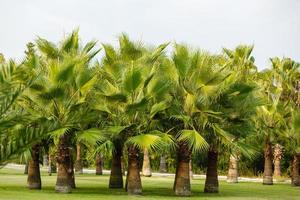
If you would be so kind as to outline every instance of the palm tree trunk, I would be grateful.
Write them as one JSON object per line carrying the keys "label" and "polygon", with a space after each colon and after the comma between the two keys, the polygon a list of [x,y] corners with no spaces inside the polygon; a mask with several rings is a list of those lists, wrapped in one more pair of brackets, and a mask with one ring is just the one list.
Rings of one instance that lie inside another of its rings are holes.
{"label": "palm tree trunk", "polygon": [[28,188],[31,189],[41,189],[41,181],[39,163],[40,147],[37,143],[37,145],[34,145],[31,150],[31,160],[29,161],[28,170],[28,180],[27,178]]}
{"label": "palm tree trunk", "polygon": [[230,155],[229,166],[227,180],[228,183],[238,183],[238,159],[237,155],[230,154],[232,155]]}
{"label": "palm tree trunk", "polygon": [[268,139],[265,145],[264,154],[265,161],[264,163],[264,167],[263,184],[266,185],[273,185],[273,176],[272,161],[273,159],[272,146],[269,140]]}
{"label": "palm tree trunk", "polygon": [[142,187],[140,175],[139,162],[138,158],[139,154],[139,152],[137,148],[133,146],[129,146],[128,151],[128,168],[126,182],[126,187],[125,185],[126,190],[129,195],[137,195],[142,194]]}
{"label": "palm tree trunk", "polygon": [[292,171],[291,182],[292,186],[300,186],[300,182],[299,169],[299,161],[300,157],[299,154],[295,154],[293,155],[292,166]]}
{"label": "palm tree trunk", "polygon": [[116,148],[116,150],[114,154],[113,153],[111,168],[111,172],[109,182],[109,188],[123,188],[123,179],[121,159],[122,155],[122,149],[118,148]]}
{"label": "palm tree trunk", "polygon": [[56,169],[56,165],[54,161],[54,156],[49,154],[48,163],[48,175],[50,176],[53,174],[51,173],[56,173],[57,167]]}
{"label": "palm tree trunk", "polygon": [[178,147],[177,154],[177,165],[175,177],[174,185],[173,189],[176,195],[181,196],[190,196],[191,194],[190,175],[190,171],[189,162],[190,164],[191,153],[189,149],[187,144],[184,142],[180,142]]}
{"label": "palm tree trunk", "polygon": [[159,171],[161,173],[166,173],[167,172],[166,161],[166,156],[162,155],[160,158],[160,162]]}
{"label": "palm tree trunk", "polygon": [[274,154],[273,152],[274,160],[273,158],[274,166],[274,175],[273,173],[274,178],[278,178],[277,179],[281,177],[282,175],[281,170],[281,166],[282,152],[283,154],[282,150],[282,146],[278,144],[277,143],[274,147]]}
{"label": "palm tree trunk", "polygon": [[190,178],[192,181],[193,177],[193,170],[192,163],[192,159],[190,159],[189,166],[189,170]]}
{"label": "palm tree trunk", "polygon": [[145,149],[144,152],[143,162],[142,171],[143,176],[147,177],[151,177],[152,175],[151,170],[151,166],[150,162],[149,153],[147,149]]}
{"label": "palm tree trunk", "polygon": [[81,155],[81,145],[82,144],[78,143],[76,145],[76,156],[75,167],[75,171],[77,174],[81,174],[83,173],[83,169]]}
{"label": "palm tree trunk", "polygon": [[24,170],[24,174],[28,174],[28,163],[26,163],[25,166]]}
{"label": "palm tree trunk", "polygon": [[63,134],[65,135],[60,136],[59,141],[57,155],[57,164],[58,166],[57,179],[55,188],[56,192],[63,193],[70,193],[72,188],[70,182],[70,174],[69,169],[70,171],[71,157],[68,143],[69,139],[69,136],[68,138],[67,134]]}
{"label": "palm tree trunk", "polygon": [[74,165],[73,160],[71,155],[70,159],[69,168],[68,172],[69,174],[68,178],[69,176],[69,183],[71,187],[72,188],[76,188],[75,179],[74,169]]}
{"label": "palm tree trunk", "polygon": [[96,155],[96,175],[103,175],[103,166],[102,168],[103,164],[102,157],[98,152]]}
{"label": "palm tree trunk", "polygon": [[125,164],[124,158],[122,155],[121,158],[121,163],[122,175],[125,176],[125,172],[126,170],[125,167],[126,169]]}
{"label": "palm tree trunk", "polygon": [[207,156],[208,162],[205,184],[204,192],[207,193],[218,193],[219,191],[218,173],[217,170],[218,156],[218,152],[216,149],[212,148],[208,151],[208,158]]}

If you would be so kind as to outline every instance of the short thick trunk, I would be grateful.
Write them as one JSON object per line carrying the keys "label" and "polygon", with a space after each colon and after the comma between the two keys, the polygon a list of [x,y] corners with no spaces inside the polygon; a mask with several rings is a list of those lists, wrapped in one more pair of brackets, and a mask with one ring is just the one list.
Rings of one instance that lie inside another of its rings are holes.
{"label": "short thick trunk", "polygon": [[57,172],[56,163],[54,161],[54,156],[53,155],[49,155],[48,164],[49,162],[48,169],[48,175],[50,176],[53,174],[51,173],[56,173]]}
{"label": "short thick trunk", "polygon": [[126,166],[125,168],[125,162],[123,156],[121,156],[121,163],[122,175],[125,176],[125,174],[126,168],[125,170]]}
{"label": "short thick trunk", "polygon": [[190,179],[193,179],[193,170],[192,163],[192,159],[190,159],[189,165],[189,169]]}
{"label": "short thick trunk", "polygon": [[280,178],[282,176],[281,167],[282,151],[282,146],[278,144],[277,143],[274,147],[274,153],[273,151],[274,160],[273,158],[274,166],[274,175],[273,173],[274,178]]}
{"label": "short thick trunk", "polygon": [[58,168],[56,185],[55,188],[56,192],[63,193],[70,193],[72,188],[71,183],[71,181],[72,177],[70,176],[72,172],[71,167],[71,158],[69,146],[68,144],[69,138],[66,134],[65,134],[60,137],[58,146],[57,157],[57,168]]}
{"label": "short thick trunk", "polygon": [[265,157],[264,167],[263,184],[266,185],[273,185],[273,174],[272,163],[273,157],[272,146],[270,142],[266,142],[264,152],[264,159]]}
{"label": "short thick trunk", "polygon": [[218,173],[217,171],[218,155],[218,151],[213,149],[210,149],[208,152],[208,158],[207,156],[208,162],[206,176],[204,192],[207,193],[218,193],[219,191]]}
{"label": "short thick trunk", "polygon": [[96,175],[103,175],[103,163],[102,156],[99,154],[97,154],[96,157]]}
{"label": "short thick trunk", "polygon": [[238,183],[238,157],[235,155],[230,155],[229,166],[227,180],[228,183]]}
{"label": "short thick trunk", "polygon": [[167,171],[166,158],[167,157],[163,155],[160,157],[160,161],[159,172],[162,173],[166,173]]}
{"label": "short thick trunk", "polygon": [[70,161],[70,165],[68,166],[70,166],[68,171],[69,175],[69,182],[71,186],[71,188],[76,188],[75,180],[74,167],[73,161],[71,156]]}
{"label": "short thick trunk", "polygon": [[76,154],[75,169],[75,173],[80,174],[84,173],[83,172],[83,169],[81,155],[81,145],[82,144],[78,143],[76,145]]}
{"label": "short thick trunk", "polygon": [[24,174],[28,174],[28,163],[26,163],[25,166],[24,170]]}
{"label": "short thick trunk", "polygon": [[142,187],[140,175],[139,162],[138,158],[139,154],[139,152],[137,148],[133,146],[130,146],[128,149],[128,168],[126,182],[126,190],[129,196],[130,195],[138,195],[142,194]]}
{"label": "short thick trunk", "polygon": [[41,180],[40,173],[39,162],[40,146],[38,145],[34,145],[31,150],[31,160],[29,161],[28,168],[28,180],[27,178],[28,188],[31,189],[41,189]]}
{"label": "short thick trunk", "polygon": [[191,153],[189,149],[187,144],[184,142],[180,142],[178,147],[177,154],[177,165],[174,184],[173,190],[174,188],[175,195],[180,196],[190,196],[191,194],[190,175],[190,167],[189,162],[190,164]]}
{"label": "short thick trunk", "polygon": [[293,155],[292,166],[292,171],[291,182],[292,186],[300,186],[300,182],[299,169],[299,163],[300,155],[296,154]]}
{"label": "short thick trunk", "polygon": [[143,176],[147,177],[151,177],[152,176],[151,167],[149,155],[149,153],[147,149],[145,149],[144,152],[143,161],[142,172]]}
{"label": "short thick trunk", "polygon": [[118,149],[115,150],[117,151],[113,154],[111,168],[111,172],[109,182],[109,188],[123,188],[123,180],[122,167],[121,162],[122,150]]}

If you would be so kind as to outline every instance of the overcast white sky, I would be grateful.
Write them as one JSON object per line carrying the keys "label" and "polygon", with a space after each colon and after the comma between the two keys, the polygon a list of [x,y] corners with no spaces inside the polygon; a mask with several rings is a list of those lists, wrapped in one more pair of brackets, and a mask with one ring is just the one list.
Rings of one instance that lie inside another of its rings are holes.
{"label": "overcast white sky", "polygon": [[208,50],[212,52],[219,52],[223,46],[231,48],[241,43],[255,45],[254,54],[260,69],[264,68],[269,65],[268,58],[274,56],[287,56],[300,61],[300,0],[169,0],[40,0],[0,0],[0,50],[5,56],[18,59],[22,58],[26,43],[40,36],[56,42],[65,34],[71,32],[73,28],[80,27],[80,34],[83,41],[87,41],[91,39],[96,39],[100,42],[116,42],[116,38],[120,33],[125,32],[133,39],[141,39],[146,43],[158,44],[168,41],[184,42],[193,46]]}

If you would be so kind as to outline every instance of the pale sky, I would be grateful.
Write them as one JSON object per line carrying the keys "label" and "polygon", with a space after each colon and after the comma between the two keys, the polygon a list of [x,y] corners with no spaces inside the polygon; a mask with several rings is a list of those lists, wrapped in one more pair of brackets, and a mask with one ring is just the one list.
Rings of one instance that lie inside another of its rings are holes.
{"label": "pale sky", "polygon": [[262,69],[269,65],[268,58],[275,56],[285,56],[300,61],[300,0],[170,0],[50,0],[0,0],[0,52],[7,57],[18,59],[22,58],[26,43],[35,39],[40,36],[55,42],[79,26],[81,38],[85,42],[92,39],[96,39],[100,42],[111,43],[116,43],[118,34],[125,32],[133,39],[143,41],[147,44],[157,44],[169,41],[184,42],[192,46],[207,50],[213,53],[219,53],[223,47],[232,48],[239,44],[255,44],[254,54],[258,67]]}

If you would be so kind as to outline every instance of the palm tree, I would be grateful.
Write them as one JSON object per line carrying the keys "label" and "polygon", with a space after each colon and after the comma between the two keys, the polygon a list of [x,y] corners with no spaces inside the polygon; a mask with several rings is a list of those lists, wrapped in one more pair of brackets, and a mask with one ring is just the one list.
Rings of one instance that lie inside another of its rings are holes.
{"label": "palm tree", "polygon": [[281,166],[281,162],[283,155],[283,146],[278,143],[274,145],[273,152],[273,159],[274,167],[274,171],[273,175],[275,179],[280,179],[282,177]]}
{"label": "palm tree", "polygon": [[56,191],[61,192],[71,192],[71,187],[75,187],[73,165],[71,154],[69,147],[69,141],[78,128],[78,123],[87,123],[90,119],[88,109],[85,101],[90,89],[95,82],[95,78],[93,78],[92,69],[89,68],[91,59],[98,53],[98,50],[94,51],[93,49],[96,43],[94,41],[87,43],[82,49],[79,45],[78,31],[74,31],[72,34],[62,41],[59,47],[44,39],[38,38],[36,42],[41,55],[42,62],[33,70],[42,72],[42,76],[35,83],[30,89],[27,95],[26,102],[27,107],[38,112],[43,116],[50,120],[55,129],[51,134],[55,139],[58,149],[57,153],[58,173],[56,187]]}
{"label": "palm tree", "polygon": [[[228,61],[228,64],[231,70],[232,70],[237,74],[241,82],[253,83],[254,80],[256,75],[257,69],[254,63],[255,59],[254,58],[251,54],[253,50],[254,46],[243,45],[239,45],[233,50],[229,50],[231,49],[224,48],[223,51]],[[228,171],[227,182],[232,183],[237,183],[239,174],[238,171],[238,164],[240,157],[240,153],[238,152],[232,152],[229,159],[229,164]],[[241,139],[239,138],[235,138],[235,140]]]}
{"label": "palm tree", "polygon": [[260,72],[258,79],[260,85],[261,83],[261,98],[265,101],[265,105],[258,107],[257,112],[257,124],[258,134],[264,138],[264,160],[265,158],[264,166],[264,170],[263,185],[273,185],[273,166],[272,168],[273,160],[273,154],[272,143],[274,140],[280,133],[284,127],[285,123],[283,116],[284,110],[285,110],[284,106],[280,100],[282,93],[282,88],[279,81],[275,77],[274,72],[266,70],[267,71]]}
{"label": "palm tree", "polygon": [[276,78],[277,84],[282,90],[281,94],[280,99],[284,105],[285,111],[284,115],[286,123],[286,129],[283,133],[286,143],[285,147],[292,157],[291,166],[292,171],[291,174],[291,182],[293,186],[300,186],[299,167],[299,160],[300,156],[299,151],[299,107],[300,103],[299,96],[299,72],[300,64],[288,58],[278,59],[280,58],[272,58],[271,60],[274,73],[274,78]]}
{"label": "palm tree", "polygon": [[[129,194],[141,194],[142,190],[141,181],[139,171],[138,155],[140,151],[146,149],[151,150],[159,143],[161,134],[149,134],[150,130],[148,123],[155,114],[161,110],[160,103],[165,95],[165,92],[169,85],[166,79],[162,79],[159,73],[159,67],[158,59],[167,45],[161,45],[157,48],[153,50],[146,49],[142,44],[130,41],[127,36],[123,34],[119,39],[120,49],[116,51],[111,45],[103,44],[105,55],[102,63],[103,67],[99,68],[99,77],[95,93],[95,99],[92,103],[94,109],[99,110],[106,114],[108,120],[99,127],[98,132],[103,138],[100,146],[110,146],[113,151],[112,167],[110,179],[110,187],[114,188],[123,186],[122,182],[121,163],[121,159],[123,148],[126,148],[128,155],[128,170],[126,182],[126,189]],[[86,131],[97,131],[94,128]]]}
{"label": "palm tree", "polygon": [[[177,114],[171,117],[178,119],[183,122],[178,138],[178,163],[174,187],[176,195],[190,195],[189,164],[192,151],[202,149],[208,146],[206,141],[210,144],[208,152],[208,165],[205,192],[218,192],[217,168],[218,152],[219,144],[223,143],[232,144],[232,138],[226,129],[230,129],[228,124],[234,124],[230,121],[241,119],[243,123],[251,112],[242,110],[237,115],[233,115],[239,108],[233,106],[236,103],[246,109],[245,99],[252,98],[253,86],[237,84],[237,75],[229,72],[228,67],[221,56],[213,56],[203,52],[190,53],[186,47],[177,45],[173,57],[178,79],[177,80],[178,89],[176,88],[174,96],[175,101],[174,105],[178,106]],[[203,135],[207,138],[205,142]],[[239,133],[238,129],[234,132]],[[199,132],[203,133],[200,136]]]}

